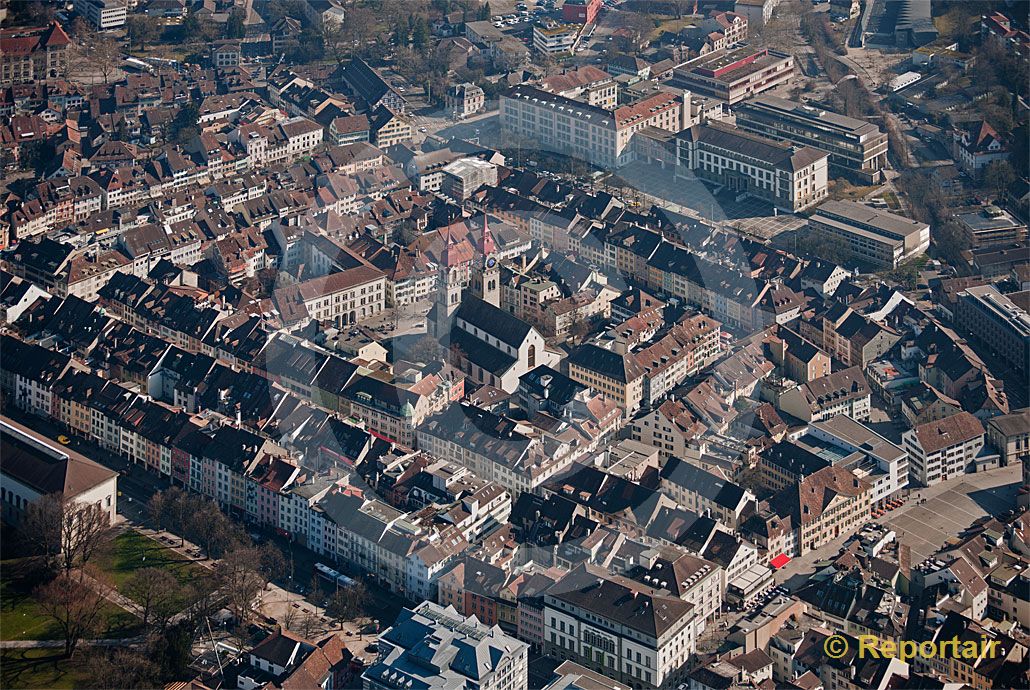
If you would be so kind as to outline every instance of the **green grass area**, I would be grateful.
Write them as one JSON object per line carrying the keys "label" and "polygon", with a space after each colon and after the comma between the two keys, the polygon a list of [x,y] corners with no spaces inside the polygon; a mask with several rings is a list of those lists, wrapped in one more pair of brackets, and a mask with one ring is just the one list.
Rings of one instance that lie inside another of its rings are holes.
{"label": "green grass area", "polygon": [[676,34],[688,27],[694,26],[698,24],[697,19],[687,18],[680,19],[672,19],[663,22],[652,31],[649,35],[648,40],[653,42],[665,32]]}
{"label": "green grass area", "polygon": [[880,187],[880,185],[858,186],[852,184],[841,178],[839,178],[833,182],[830,196],[834,200],[859,200]]}
{"label": "green grass area", "polygon": [[888,206],[891,210],[899,210],[901,207],[900,201],[898,199],[897,195],[893,192],[888,192],[882,197]]}
{"label": "green grass area", "polygon": [[0,562],[0,640],[44,640],[57,639],[60,635],[53,622],[40,608],[31,595],[32,581],[22,575],[22,569],[25,564],[17,559]]}
{"label": "green grass area", "polygon": [[173,574],[180,583],[184,584],[198,577],[208,577],[207,571],[186,557],[150,538],[134,530],[126,530],[115,537],[108,549],[97,557],[95,565],[104,572],[112,585],[120,591],[124,592],[125,585],[134,572],[142,568],[152,567],[164,569]]}
{"label": "green grass area", "polygon": [[0,685],[6,689],[25,688],[50,688],[59,690],[89,686],[87,671],[80,658],[66,659],[62,657],[62,649],[5,649],[0,652]]}
{"label": "green grass area", "polygon": [[[8,559],[0,563],[0,640],[7,641],[30,640],[53,640],[62,638],[60,630],[50,617],[42,610],[32,595],[32,589],[39,583],[26,559]],[[96,637],[131,637],[140,633],[140,621],[135,615],[110,602],[105,602],[101,613],[103,624]]]}

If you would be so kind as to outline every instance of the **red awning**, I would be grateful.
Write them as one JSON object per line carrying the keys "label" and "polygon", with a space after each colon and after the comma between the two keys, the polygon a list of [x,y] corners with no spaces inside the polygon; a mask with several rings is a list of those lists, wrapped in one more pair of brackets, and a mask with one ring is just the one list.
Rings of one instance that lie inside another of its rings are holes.
{"label": "red awning", "polygon": [[771,566],[775,569],[779,569],[786,565],[790,560],[790,558],[784,554],[780,554],[774,558],[771,562]]}

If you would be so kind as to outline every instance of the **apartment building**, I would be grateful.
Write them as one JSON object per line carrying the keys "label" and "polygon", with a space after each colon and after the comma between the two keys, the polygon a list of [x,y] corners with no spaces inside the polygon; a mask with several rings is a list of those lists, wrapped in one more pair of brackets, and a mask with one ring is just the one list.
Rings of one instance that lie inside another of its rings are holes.
{"label": "apartment building", "polygon": [[971,471],[984,446],[985,434],[982,422],[968,412],[961,412],[949,417],[919,425],[905,432],[903,436],[904,446],[910,457],[909,467],[912,481],[922,486],[931,486],[945,480]]}
{"label": "apartment building", "polygon": [[519,85],[502,94],[500,100],[501,127],[503,135],[516,140],[533,142],[543,148],[560,152],[585,160],[602,167],[613,168],[628,162],[631,156],[630,143],[633,134],[646,127],[654,127],[674,132],[682,127],[683,102],[680,96],[660,91],[632,104],[623,106],[611,111],[527,85]]}
{"label": "apartment building", "polygon": [[645,382],[645,373],[632,354],[626,353],[621,354],[592,344],[585,344],[571,354],[568,360],[568,374],[570,378],[588,387],[613,399],[625,413],[630,414],[640,407],[643,397]]}
{"label": "apartment building", "polygon": [[439,459],[454,462],[470,469],[481,479],[502,485],[513,494],[534,491],[552,477],[568,468],[579,455],[576,450],[547,435],[529,436],[527,427],[507,417],[466,404],[451,404],[419,426],[416,432],[418,447]]}
{"label": "apartment building", "polygon": [[990,419],[987,424],[986,437],[987,443],[999,453],[1002,465],[1014,464],[1026,460],[1030,455],[1030,408],[1025,408],[1010,414],[997,416]]}
{"label": "apartment building", "polygon": [[869,183],[878,181],[882,170],[887,164],[888,143],[886,134],[873,124],[802,103],[766,95],[747,100],[734,108],[737,127],[768,138],[803,146],[809,146],[828,153],[831,172],[855,176]]}
{"label": "apartment building", "polygon": [[1030,358],[1030,315],[1023,309],[992,285],[969,287],[959,294],[955,314],[955,323],[958,328],[965,331],[1016,370],[1025,376]]}
{"label": "apartment building", "polygon": [[874,266],[893,269],[905,261],[924,254],[929,247],[930,235],[929,225],[895,214],[874,209],[857,202],[849,201],[827,201],[819,207],[809,220],[809,229],[846,250],[854,257]]}
{"label": "apartment building", "polygon": [[674,141],[677,162],[676,175],[680,177],[701,176],[724,185],[730,190],[759,197],[788,212],[797,212],[824,200],[828,196],[828,153],[809,147],[795,149],[787,145],[746,132],[728,124],[714,121],[707,124],[693,126],[678,133]]}
{"label": "apartment building", "polygon": [[854,532],[868,521],[870,507],[870,484],[843,467],[829,466],[803,478],[795,485],[787,487],[772,497],[769,502],[772,512],[789,524],[794,532],[795,553],[787,556],[801,556],[834,540]]}
{"label": "apartment building", "polygon": [[751,491],[723,477],[701,468],[687,460],[674,457],[668,460],[662,468],[660,490],[675,500],[684,508],[700,515],[708,515],[732,529],[738,529],[749,505],[757,505],[757,499]]}
{"label": "apartment building", "polygon": [[713,361],[721,352],[721,323],[703,315],[695,315],[673,326],[667,335],[634,351],[632,355],[644,372],[644,385],[643,402],[650,406],[656,405],[676,386]]}
{"label": "apartment building", "polygon": [[50,26],[15,29],[0,29],[0,86],[4,87],[18,84],[38,82],[48,79],[63,77],[67,69],[69,38],[59,23],[55,21]]}
{"label": "apartment building", "polygon": [[901,491],[909,485],[909,466],[908,453],[865,425],[845,415],[838,415],[810,425],[806,434],[798,440],[799,444],[817,453],[832,456],[834,465],[844,467],[870,483],[870,506],[879,507],[900,496]]}
{"label": "apartment building", "polygon": [[378,656],[362,674],[362,685],[367,690],[394,690],[411,687],[438,690],[449,688],[474,687],[480,690],[515,690],[528,687],[528,645],[506,634],[497,626],[486,626],[474,616],[463,617],[453,608],[426,601],[411,609],[404,609],[393,624],[378,636]]}
{"label": "apartment building", "polygon": [[471,83],[463,83],[452,86],[448,91],[445,100],[445,107],[454,119],[463,119],[482,110],[485,105],[485,92],[478,86]]}
{"label": "apartment building", "polygon": [[770,346],[773,362],[783,368],[783,373],[789,378],[799,383],[807,383],[831,373],[831,360],[829,355],[813,343],[799,335],[795,331],[785,328],[780,328],[775,339],[770,340]]}
{"label": "apartment building", "polygon": [[845,414],[856,420],[868,419],[870,412],[870,390],[860,367],[852,367],[823,376],[781,393],[778,400],[779,409],[807,422],[817,422],[839,414]]}
{"label": "apartment building", "polygon": [[613,579],[603,570],[581,565],[544,593],[544,654],[562,660],[570,660],[604,674],[608,678],[640,688],[674,687],[696,646],[696,618],[693,605],[676,597],[662,595],[652,588],[625,578]]}
{"label": "apartment building", "polygon": [[795,70],[793,56],[769,48],[757,49],[747,44],[740,47],[719,50],[695,59],[674,70],[671,85],[688,90],[693,94],[721,100],[732,105],[788,82],[793,78]]}
{"label": "apartment building", "polygon": [[603,5],[602,0],[568,0],[562,4],[562,19],[567,22],[571,22],[581,24],[593,24]]}
{"label": "apartment building", "polygon": [[629,425],[632,439],[658,449],[660,456],[664,459],[675,457],[686,457],[692,449],[691,443],[706,431],[707,427],[692,413],[687,405],[679,400],[671,399],[663,402],[656,408],[632,420]]}

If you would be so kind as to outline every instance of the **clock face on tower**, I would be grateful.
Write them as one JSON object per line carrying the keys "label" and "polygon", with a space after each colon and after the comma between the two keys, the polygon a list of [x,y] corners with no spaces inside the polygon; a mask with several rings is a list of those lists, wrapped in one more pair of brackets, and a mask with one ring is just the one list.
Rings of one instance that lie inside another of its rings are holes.
{"label": "clock face on tower", "polygon": [[496,259],[492,256],[487,259],[486,263],[486,267],[488,268],[492,268],[494,267],[496,263]]}

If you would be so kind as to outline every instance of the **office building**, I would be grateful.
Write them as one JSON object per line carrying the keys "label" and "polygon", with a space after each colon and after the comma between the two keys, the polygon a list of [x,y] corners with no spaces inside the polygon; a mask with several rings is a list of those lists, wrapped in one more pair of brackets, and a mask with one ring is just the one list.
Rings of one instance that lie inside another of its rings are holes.
{"label": "office building", "polygon": [[969,287],[959,294],[955,314],[955,323],[958,328],[969,333],[975,341],[981,343],[1025,377],[1030,359],[1030,316],[1026,311],[1000,292],[992,285]]}
{"label": "office building", "polygon": [[127,16],[127,5],[126,0],[74,0],[74,11],[96,29],[102,31],[119,28],[125,25]]}
{"label": "office building", "polygon": [[595,66],[587,65],[574,69],[570,69],[547,77],[540,82],[540,88],[545,91],[613,111],[618,106],[618,87],[611,74]]}
{"label": "office building", "polygon": [[876,210],[854,201],[828,201],[819,207],[809,220],[810,229],[845,249],[856,258],[876,267],[895,268],[902,263],[925,253],[929,247],[930,233],[929,225],[892,213]]}
{"label": "office building", "polygon": [[961,227],[970,245],[975,249],[1019,243],[1025,243],[1027,239],[1027,225],[1017,220],[1006,211],[996,206],[991,205],[969,213],[960,213],[955,215],[955,219]]}
{"label": "office building", "polygon": [[581,27],[574,24],[559,24],[555,22],[549,22],[542,25],[533,25],[533,48],[544,55],[560,55],[571,54],[575,48]]}
{"label": "office building", "polygon": [[830,172],[856,176],[869,183],[877,181],[887,162],[888,142],[886,134],[871,123],[800,103],[770,96],[759,96],[739,104],[735,109],[737,127],[762,136],[802,146],[810,146],[829,153]]}
{"label": "office building", "polygon": [[497,166],[486,161],[475,158],[465,158],[454,161],[443,168],[444,175],[441,187],[442,194],[458,202],[466,200],[477,190],[484,185],[497,186],[498,176]]}
{"label": "office building", "polygon": [[502,135],[512,140],[530,142],[535,146],[577,157],[602,167],[613,168],[628,162],[631,157],[630,142],[633,134],[646,127],[654,127],[672,132],[678,131],[682,125],[682,98],[671,93],[660,91],[637,102],[611,111],[526,85],[519,85],[501,95],[500,104]]}
{"label": "office building", "polygon": [[791,55],[766,48],[759,49],[746,45],[713,52],[691,61],[676,70],[670,83],[674,86],[688,90],[693,94],[719,99],[730,105],[734,104],[790,81],[794,75],[794,60]]}
{"label": "office building", "polygon": [[839,415],[811,424],[806,434],[797,442],[815,453],[831,459],[832,464],[849,470],[870,484],[870,505],[877,508],[900,496],[901,491],[908,486],[909,474],[908,454],[904,449],[892,443],[869,427],[845,415]]}
{"label": "office building", "polygon": [[544,654],[558,659],[573,661],[617,681],[639,688],[675,687],[696,646],[696,621],[695,606],[674,596],[662,596],[650,587],[625,578],[613,579],[603,570],[581,565],[544,593]]}
{"label": "office building", "polygon": [[789,212],[797,212],[826,199],[828,178],[827,153],[808,147],[796,150],[784,144],[749,133],[722,122],[710,122],[683,130],[675,136],[677,175],[689,177],[695,174],[722,184],[732,191],[751,194]]}
{"label": "office building", "polygon": [[961,412],[950,417],[918,425],[903,434],[904,447],[909,454],[910,477],[912,481],[922,486],[930,486],[973,470],[975,460],[983,448],[985,435],[981,422],[969,412]]}
{"label": "office building", "polygon": [[453,608],[426,601],[411,609],[404,609],[394,624],[380,635],[378,641],[378,656],[362,675],[363,687],[367,690],[396,690],[400,688],[419,688],[423,690],[445,690],[473,687],[483,690],[517,690],[528,687],[528,645],[506,634],[497,626],[486,626],[474,616],[463,617]]}

